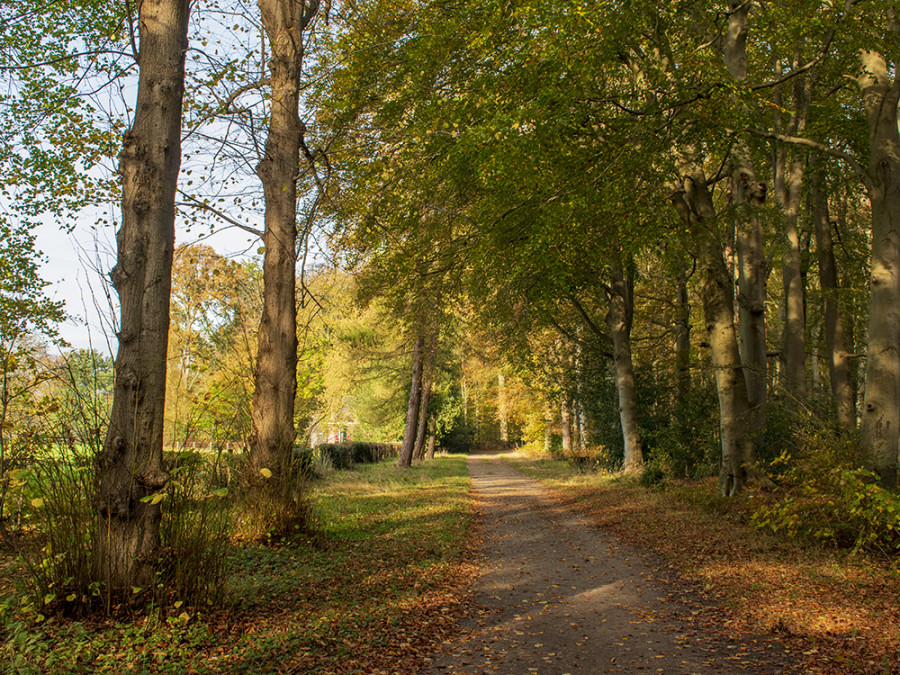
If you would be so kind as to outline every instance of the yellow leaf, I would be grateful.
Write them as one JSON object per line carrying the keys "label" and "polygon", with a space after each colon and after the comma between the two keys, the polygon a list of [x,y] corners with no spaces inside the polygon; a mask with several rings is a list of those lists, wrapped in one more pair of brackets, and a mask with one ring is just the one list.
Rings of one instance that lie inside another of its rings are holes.
{"label": "yellow leaf", "polygon": [[31,505],[35,508],[40,508],[44,505],[44,500],[40,498],[36,498],[31,500]]}
{"label": "yellow leaf", "polygon": [[261,470],[260,468],[260,474],[264,477],[268,479],[272,477],[272,472],[270,469],[266,468],[262,468]]}

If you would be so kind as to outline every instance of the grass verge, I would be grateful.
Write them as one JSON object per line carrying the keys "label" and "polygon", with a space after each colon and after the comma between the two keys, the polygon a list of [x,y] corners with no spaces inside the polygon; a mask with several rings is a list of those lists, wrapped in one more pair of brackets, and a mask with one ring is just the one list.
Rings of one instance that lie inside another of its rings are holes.
{"label": "grass verge", "polygon": [[[465,560],[465,541],[473,512],[464,457],[450,455],[408,470],[397,469],[391,460],[335,473],[312,489],[311,502],[319,527],[316,537],[276,547],[246,545],[234,548],[228,559],[229,585],[227,603],[203,613],[149,612],[128,622],[72,621],[56,618],[37,624],[18,617],[15,608],[7,607],[0,651],[0,673],[376,673],[415,672],[421,669],[425,653],[452,632],[465,588],[475,568]],[[0,566],[2,574],[14,574],[11,565]]]}
{"label": "grass verge", "polygon": [[[707,623],[710,629],[741,630],[774,635],[792,650],[806,672],[900,674],[900,561],[801,545],[755,529],[748,522],[756,499],[752,491],[735,499],[719,498],[714,481],[674,483],[663,490],[642,488],[634,478],[602,474],[580,474],[570,463],[508,455],[506,461],[555,490],[559,497],[583,510],[602,526],[612,529],[623,539],[657,555],[683,579],[705,592],[716,603],[695,620]],[[722,607],[728,616],[723,623]]]}

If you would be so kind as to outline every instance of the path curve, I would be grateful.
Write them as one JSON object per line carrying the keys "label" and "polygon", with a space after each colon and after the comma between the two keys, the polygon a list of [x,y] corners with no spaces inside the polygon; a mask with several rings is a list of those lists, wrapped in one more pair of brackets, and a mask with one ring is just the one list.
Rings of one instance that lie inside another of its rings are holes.
{"label": "path curve", "polygon": [[529,674],[551,675],[613,673],[791,673],[782,650],[766,641],[745,636],[733,642],[692,627],[690,607],[671,600],[672,589],[662,581],[663,573],[653,568],[633,549],[552,498],[549,490],[502,461],[497,454],[479,453],[468,458],[473,492],[483,515],[484,545],[474,604],[483,609],[464,620],[462,637],[444,645],[444,651],[433,660],[427,672],[436,675]]}

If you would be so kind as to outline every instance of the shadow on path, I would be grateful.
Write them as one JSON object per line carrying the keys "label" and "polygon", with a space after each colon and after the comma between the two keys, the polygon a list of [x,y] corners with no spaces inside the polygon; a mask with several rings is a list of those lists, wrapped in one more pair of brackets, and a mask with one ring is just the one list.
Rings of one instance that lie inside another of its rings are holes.
{"label": "shadow on path", "polygon": [[711,636],[691,625],[692,609],[670,599],[673,591],[663,581],[663,574],[647,565],[635,551],[551,499],[546,488],[499,460],[497,454],[477,453],[467,460],[475,494],[483,514],[484,545],[475,603],[484,610],[464,621],[465,635],[444,646],[444,652],[435,658],[427,673],[477,675],[489,673],[559,675],[581,673],[789,673],[789,663],[776,645],[741,634],[733,641]]}

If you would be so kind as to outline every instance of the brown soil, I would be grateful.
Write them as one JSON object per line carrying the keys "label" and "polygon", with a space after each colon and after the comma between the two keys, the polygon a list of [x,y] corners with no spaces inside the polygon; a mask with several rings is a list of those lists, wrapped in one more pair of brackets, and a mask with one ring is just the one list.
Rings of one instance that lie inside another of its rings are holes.
{"label": "brown soil", "polygon": [[586,516],[563,505],[546,488],[499,460],[496,455],[484,453],[469,458],[473,490],[483,516],[483,544],[480,576],[476,583],[475,612],[464,620],[462,636],[446,643],[425,672],[436,674],[474,675],[490,673],[559,675],[581,673],[782,673],[796,670],[784,648],[770,638],[730,632],[722,612],[722,626],[710,628],[708,617],[716,610],[699,594],[677,582],[664,566],[593,524]]}

